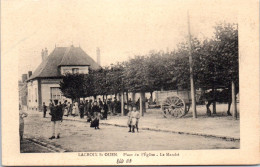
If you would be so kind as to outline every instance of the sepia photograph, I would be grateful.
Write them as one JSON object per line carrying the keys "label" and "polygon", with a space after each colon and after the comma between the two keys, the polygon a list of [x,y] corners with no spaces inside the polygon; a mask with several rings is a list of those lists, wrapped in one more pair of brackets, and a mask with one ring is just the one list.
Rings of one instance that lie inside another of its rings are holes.
{"label": "sepia photograph", "polygon": [[235,1],[213,1],[205,0],[201,1],[157,0],[125,1],[116,0],[112,1],[68,0],[64,1],[36,0],[9,1],[5,0],[1,2],[2,11],[1,40],[2,49],[1,54],[16,61],[16,80],[12,81],[16,94],[16,99],[9,99],[9,105],[16,105],[17,111],[11,111],[19,120],[14,121],[16,125],[12,135],[17,136],[11,140],[17,143],[18,154],[26,156],[35,155],[52,155],[46,153],[57,153],[61,155],[65,153],[76,153],[76,157],[96,158],[105,157],[113,157],[117,160],[112,162],[119,165],[131,165],[136,157],[153,158],[175,158],[181,156],[179,151],[239,151],[241,147],[241,124],[243,108],[241,106],[242,97],[241,93],[241,77],[246,80],[245,76],[241,74],[243,56],[240,52],[241,30],[241,22],[239,4],[232,6]]}

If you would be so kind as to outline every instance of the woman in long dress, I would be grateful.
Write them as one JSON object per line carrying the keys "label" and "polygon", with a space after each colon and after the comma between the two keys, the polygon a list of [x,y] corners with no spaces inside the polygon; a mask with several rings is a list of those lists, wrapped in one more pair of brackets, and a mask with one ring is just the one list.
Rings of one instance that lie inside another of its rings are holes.
{"label": "woman in long dress", "polygon": [[28,116],[28,114],[27,113],[22,111],[21,109],[19,112],[19,127],[20,141],[24,140],[23,139],[24,127],[24,119],[23,118]]}
{"label": "woman in long dress", "polygon": [[76,106],[75,111],[75,116],[78,116],[79,114],[79,107],[78,102],[75,102],[75,108]]}
{"label": "woman in long dress", "polygon": [[76,106],[74,102],[72,109],[72,116],[74,116],[75,118],[76,112]]}
{"label": "woman in long dress", "polygon": [[108,110],[108,106],[106,102],[104,102],[103,106],[103,110],[102,117],[103,119],[107,119]]}
{"label": "woman in long dress", "polygon": [[99,106],[98,107],[96,100],[93,105],[92,110],[94,113],[94,117],[92,121],[91,120],[91,125],[89,126],[94,127],[96,128],[94,129],[101,129],[99,127],[100,113],[101,112]]}
{"label": "woman in long dress", "polygon": [[64,116],[67,116],[68,118],[69,112],[69,101],[68,104],[65,102],[64,107]]}

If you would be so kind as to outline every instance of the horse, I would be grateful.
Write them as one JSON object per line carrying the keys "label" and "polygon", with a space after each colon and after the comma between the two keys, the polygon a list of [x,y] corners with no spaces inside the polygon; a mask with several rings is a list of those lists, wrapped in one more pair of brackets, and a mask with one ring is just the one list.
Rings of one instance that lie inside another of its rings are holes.
{"label": "horse", "polygon": [[[215,92],[215,98],[212,90],[208,92],[203,93],[201,97],[205,103],[207,111],[207,115],[210,116],[211,116],[211,112],[210,108],[209,108],[211,104],[215,102],[224,103],[228,103],[228,107],[227,114],[229,116],[233,115],[230,113],[230,109],[232,101],[232,92],[231,88],[226,88],[224,89],[216,89]],[[238,94],[238,90],[236,90],[236,95]]]}

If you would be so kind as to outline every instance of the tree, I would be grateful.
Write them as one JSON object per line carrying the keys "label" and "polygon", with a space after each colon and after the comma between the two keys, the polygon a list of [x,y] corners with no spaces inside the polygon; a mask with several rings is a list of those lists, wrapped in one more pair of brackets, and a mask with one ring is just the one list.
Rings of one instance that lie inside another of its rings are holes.
{"label": "tree", "polygon": [[86,97],[91,95],[93,94],[92,91],[91,86],[92,88],[92,82],[91,77],[87,74],[76,74],[66,73],[63,77],[61,82],[60,83],[60,89],[64,96],[73,100],[77,100],[82,97]]}
{"label": "tree", "polygon": [[93,82],[93,86],[92,88],[94,97],[96,97],[98,95],[107,95],[108,93],[109,88],[106,80],[107,69],[105,68],[101,68],[101,69],[90,71]]}
{"label": "tree", "polygon": [[[231,83],[233,80],[238,89],[238,33],[236,25],[232,24],[221,23],[215,26],[215,37],[212,39],[204,41],[202,47],[199,52],[200,54],[195,57],[195,70],[196,82],[199,87],[206,89],[211,89],[212,93],[212,97],[210,97],[213,101],[213,113],[217,114],[216,113],[216,98],[218,98],[216,94],[216,89],[221,88],[226,88],[230,89]],[[231,98],[231,94],[227,95]],[[229,115],[229,108],[228,113]]]}
{"label": "tree", "polygon": [[238,34],[236,26],[233,24],[227,24],[223,23],[219,24],[215,27],[215,38],[208,40],[204,40],[201,48],[198,53],[195,57],[195,70],[196,82],[198,86],[207,89],[211,88],[213,84],[218,88],[229,87],[231,80],[234,79],[238,84]]}
{"label": "tree", "polygon": [[125,90],[124,85],[123,71],[124,69],[124,63],[117,63],[119,64],[112,65],[106,69],[106,76],[105,74],[106,81],[107,91],[108,94],[115,94],[115,95]]}

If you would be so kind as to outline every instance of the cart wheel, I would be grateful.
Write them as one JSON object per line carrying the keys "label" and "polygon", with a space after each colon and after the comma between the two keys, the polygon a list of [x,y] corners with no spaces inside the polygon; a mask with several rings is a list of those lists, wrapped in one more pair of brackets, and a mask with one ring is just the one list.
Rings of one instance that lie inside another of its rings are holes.
{"label": "cart wheel", "polygon": [[184,100],[177,96],[170,96],[172,97],[167,97],[166,100],[163,101],[164,113],[168,113],[174,117],[180,118],[181,117],[185,115],[186,115],[187,111],[185,102],[184,101]]}

